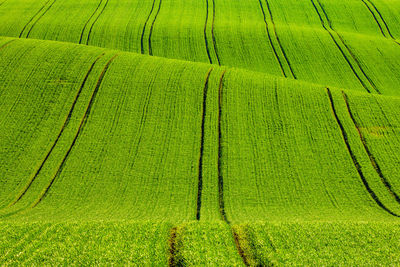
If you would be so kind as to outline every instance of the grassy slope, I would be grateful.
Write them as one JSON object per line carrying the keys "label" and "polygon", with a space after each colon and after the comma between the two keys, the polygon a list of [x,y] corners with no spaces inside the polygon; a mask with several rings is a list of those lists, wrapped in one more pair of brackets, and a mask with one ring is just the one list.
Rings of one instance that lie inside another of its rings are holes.
{"label": "grassy slope", "polygon": [[[113,50],[44,41],[16,40],[4,38],[0,39],[1,84],[0,153],[6,156],[0,158],[0,214],[5,235],[0,243],[1,261],[5,263],[89,263],[188,264],[199,265],[207,263],[234,265],[263,263],[292,264],[300,261],[306,264],[383,264],[396,262],[397,251],[388,249],[399,241],[390,237],[398,228],[396,215],[400,214],[397,168],[398,132],[397,113],[399,105],[398,92],[398,46],[396,38],[396,6],[389,9],[384,1],[375,1],[388,22],[386,27],[369,0],[366,5],[358,1],[290,1],[284,7],[277,1],[250,1],[242,4],[229,1],[190,2],[156,1],[121,1],[49,2],[7,0],[0,8],[0,34],[71,42],[214,64],[210,65],[150,57]],[[78,251],[62,244],[65,240],[82,248]],[[260,72],[217,67],[218,64]],[[277,241],[271,249],[267,244],[271,238]],[[311,83],[279,78],[278,76],[307,81]],[[317,233],[317,239],[309,240],[310,233]],[[365,90],[388,96],[369,95]],[[360,247],[369,253],[360,257]],[[27,241],[13,242],[21,236]],[[327,85],[345,89],[327,89]],[[275,223],[253,224],[258,221]],[[204,222],[192,222],[197,218]]]}

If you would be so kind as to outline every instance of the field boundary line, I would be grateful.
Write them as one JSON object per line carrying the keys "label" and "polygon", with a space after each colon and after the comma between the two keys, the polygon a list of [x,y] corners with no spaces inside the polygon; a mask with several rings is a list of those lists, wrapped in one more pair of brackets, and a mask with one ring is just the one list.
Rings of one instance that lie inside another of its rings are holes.
{"label": "field boundary line", "polygon": [[49,0],[34,14],[33,18],[32,16],[30,20],[28,20],[28,21],[25,25],[21,31],[19,35],[19,38],[21,38],[23,33],[28,26],[35,18],[35,17],[39,15],[39,14],[46,6],[51,0]]}
{"label": "field boundary line", "polygon": [[144,54],[144,36],[147,24],[153,12],[155,3],[156,0],[153,0],[153,2],[150,12],[147,17],[144,24],[142,31],[141,38],[141,54]]}
{"label": "field boundary line", "polygon": [[81,32],[79,43],[80,44],[82,43],[83,35],[86,29],[86,28],[90,21],[94,16],[98,10],[101,5],[103,0],[100,0],[98,5],[95,10],[86,22]]}
{"label": "field boundary line", "polygon": [[162,0],[160,0],[158,8],[155,16],[153,21],[152,22],[150,29],[148,42],[149,44],[149,55],[151,56],[153,55],[151,39],[153,33],[153,29],[158,16],[161,8]]}
{"label": "field boundary line", "polygon": [[176,256],[177,252],[177,227],[173,227],[170,232],[169,247],[169,251],[168,266],[175,267],[173,266],[177,266]]}
{"label": "field boundary line", "polygon": [[84,115],[81,120],[79,127],[71,144],[57,170],[55,174],[50,181],[46,188],[40,194],[38,199],[32,204],[32,208],[36,207],[46,196],[57,177],[59,176],[62,171],[67,160],[75,144],[86,124],[92,108],[94,102],[105,75],[107,72],[111,64],[118,55],[116,54],[107,62],[100,75],[87,107]]}
{"label": "field boundary line", "polygon": [[35,21],[30,28],[26,36],[26,38],[28,38],[32,30],[39,21],[49,10],[54,4],[57,0],[54,0],[46,10],[39,16],[37,20],[35,20]]}
{"label": "field boundary line", "polygon": [[[287,55],[283,47],[279,37],[277,33],[276,26],[275,22],[274,21],[271,9],[268,0],[265,0],[269,16],[269,19],[272,25],[272,30],[274,37],[277,42],[279,49],[280,52],[283,56],[285,62],[289,70],[288,71],[284,71],[284,75],[286,78],[289,72],[291,76],[291,77],[295,79],[297,79],[297,78],[288,59]],[[268,36],[270,32],[268,29],[268,25],[269,25],[266,21],[267,16],[265,14],[263,6],[262,8],[262,4],[260,1],[260,5],[264,16],[264,20],[266,25]],[[281,66],[283,72],[284,66],[282,63],[278,58],[279,56],[276,54],[278,61]],[[272,43],[272,38],[271,39],[269,35],[269,38],[272,46],[274,47],[273,42]],[[275,51],[275,47],[273,52],[277,52],[279,51]]]}
{"label": "field boundary line", "polygon": [[205,124],[206,110],[207,92],[208,94],[209,81],[210,75],[213,70],[212,66],[206,74],[205,82],[203,90],[202,114],[201,129],[200,151],[199,154],[198,175],[198,185],[197,200],[197,204],[196,219],[200,221],[201,211],[202,198],[203,176],[203,164],[204,144]]}
{"label": "field boundary line", "polygon": [[223,154],[222,139],[221,125],[222,119],[222,112],[223,90],[223,82],[226,72],[226,70],[224,70],[221,75],[219,80],[218,95],[218,191],[219,209],[222,220],[229,224],[230,224],[230,222],[227,218],[225,210],[224,195],[223,187],[224,187],[223,183],[222,168],[222,158]]}
{"label": "field boundary line", "polygon": [[211,30],[213,45],[215,54],[217,59],[218,65],[222,66],[221,65],[220,59],[218,53],[216,41],[214,29],[215,29],[215,17],[216,15],[215,0],[212,0],[213,4],[213,8],[212,25]]}
{"label": "field boundary line", "polygon": [[348,152],[351,158],[361,180],[365,188],[369,194],[378,206],[390,214],[396,217],[400,217],[400,215],[397,214],[392,211],[384,205],[372,189],[369,184],[361,168],[361,166],[352,150],[349,142],[347,133],[345,129],[336,112],[336,110],[335,106],[331,92],[329,88],[326,88],[328,97],[329,99],[331,110],[336,121],[341,131],[342,135],[342,137],[346,146]]}
{"label": "field boundary line", "polygon": [[379,176],[382,182],[385,186],[389,192],[395,199],[400,205],[400,199],[399,195],[395,192],[390,183],[385,176],[384,176],[380,167],[376,160],[374,155],[373,155],[368,147],[366,140],[360,129],[360,126],[355,119],[350,107],[347,94],[343,91],[342,90],[342,95],[345,103],[347,111],[357,131],[364,148],[370,160],[371,164],[372,165]]}
{"label": "field boundary line", "polygon": [[108,4],[109,0],[106,0],[105,4],[100,12],[96,18],[91,25],[91,26],[89,30],[86,42],[86,45],[89,45],[89,43],[92,31],[94,26],[100,17],[103,13]]}
{"label": "field boundary line", "polygon": [[16,204],[26,193],[29,189],[40,173],[46,162],[50,156],[53,150],[57,144],[63,133],[65,129],[68,125],[76,104],[81,93],[85,85],[87,80],[93,69],[95,65],[105,54],[106,53],[101,53],[95,60],[92,64],[87,72],[81,85],[76,95],[75,96],[72,106],[71,106],[68,114],[64,121],[64,122],[55,140],[50,148],[46,154],[45,158],[43,159],[38,168],[25,186],[20,192],[13,202],[11,203],[7,206],[8,208]]}
{"label": "field boundary line", "polygon": [[[327,24],[324,20],[321,13],[318,9],[317,5],[315,4],[314,0],[310,0],[317,14],[324,29],[326,30],[337,47],[353,72],[358,80],[367,92],[371,94],[371,90],[368,87],[366,83],[361,79],[360,75],[363,75],[369,84],[372,89],[379,94],[382,94],[371,79],[367,76],[360,63],[354,54],[344,41],[341,35],[334,29],[330,20],[325,10],[322,6],[319,0],[316,1],[324,16],[327,22]],[[354,66],[350,61],[349,57],[345,53],[344,49],[340,46],[339,42],[342,44],[353,60],[361,73],[362,74],[358,74]],[[339,39],[339,41],[335,39],[337,38],[332,34],[335,33]]]}

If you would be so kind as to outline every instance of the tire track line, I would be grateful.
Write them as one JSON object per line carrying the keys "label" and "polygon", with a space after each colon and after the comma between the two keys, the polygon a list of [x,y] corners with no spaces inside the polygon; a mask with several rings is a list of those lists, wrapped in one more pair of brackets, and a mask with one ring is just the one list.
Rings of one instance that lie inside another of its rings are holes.
{"label": "tire track line", "polygon": [[201,132],[200,149],[199,157],[198,174],[198,183],[197,202],[197,206],[196,219],[200,221],[201,203],[202,198],[203,176],[203,165],[204,143],[205,127],[206,107],[207,97],[209,82],[209,78],[213,68],[210,68],[207,73],[203,90],[203,94],[202,113]]}
{"label": "tire track line", "polygon": [[[400,45],[400,42],[397,41],[392,34],[384,18],[373,2],[370,0],[361,0],[367,8],[372,15],[380,30],[384,37],[390,39],[398,45]],[[384,29],[378,19],[378,18],[370,7],[367,3],[368,2],[369,3],[378,15],[384,26]],[[385,29],[387,33],[384,32]]]}
{"label": "tire track line", "polygon": [[83,35],[86,29],[86,28],[90,21],[94,16],[98,10],[101,5],[103,0],[100,0],[98,5],[95,10],[86,22],[82,30],[80,37],[79,44],[81,44],[82,43]]}
{"label": "tire track line", "polygon": [[222,163],[223,149],[222,142],[222,138],[223,138],[221,130],[222,120],[222,114],[223,92],[223,81],[225,76],[226,70],[224,70],[220,76],[218,92],[218,191],[219,209],[222,220],[229,224],[230,224],[229,220],[227,218],[225,210],[224,195],[223,186]]}
{"label": "tire track line", "polygon": [[91,26],[89,30],[88,36],[87,38],[86,45],[90,44],[89,43],[92,31],[93,28],[96,23],[100,17],[103,13],[105,9],[108,4],[109,0],[106,0],[106,2],[99,14],[94,21]]}
{"label": "tire track line", "polygon": [[[287,64],[289,71],[287,72],[293,77],[291,78],[297,79],[286,53],[283,47],[279,37],[277,33],[276,27],[268,0],[265,0],[265,1],[269,15],[270,22],[271,22],[274,35],[275,38],[278,44],[279,49],[283,56],[286,64]],[[266,18],[264,11],[261,4],[261,7],[264,14],[264,18]],[[280,64],[282,67],[283,68],[284,67],[281,61]],[[266,22],[266,26],[268,29],[268,25]],[[285,77],[287,77],[286,75],[287,73],[284,73]],[[271,43],[272,45],[272,40],[270,37]]]}
{"label": "tire track line", "polygon": [[275,57],[277,60],[280,66],[282,72],[285,78],[286,76],[287,78],[287,74],[286,74],[282,64],[281,60],[280,60],[275,47],[272,41],[271,35],[269,29],[268,24],[266,20],[266,15],[263,7],[262,4],[261,0],[257,0],[259,1],[260,8],[262,12],[265,25],[266,25],[266,29],[268,38],[274,53]]}
{"label": "tire track line", "polygon": [[233,237],[234,239],[235,245],[238,252],[243,261],[243,262],[246,266],[250,266],[250,264],[245,252],[241,244],[240,237],[237,231],[233,228],[231,228]]}
{"label": "tire track line", "polygon": [[[370,78],[366,74],[363,69],[360,63],[351,50],[344,41],[341,35],[334,29],[330,20],[326,12],[319,1],[320,0],[316,0],[316,1],[323,14],[325,19],[326,19],[327,23],[325,23],[321,13],[318,8],[315,4],[314,0],[310,0],[319,18],[324,29],[326,30],[337,47],[348,64],[354,74],[365,90],[369,93],[371,93],[371,91],[368,87],[366,83],[362,80],[361,75],[366,79],[370,86],[375,91],[379,94],[381,93]],[[358,74],[355,68],[348,57],[345,53],[344,49],[340,46],[339,42],[343,45],[346,50],[350,55],[351,58],[353,59],[361,74]],[[334,32],[340,40],[338,41],[333,34]],[[326,24],[329,26],[327,28]]]}
{"label": "tire track line", "polygon": [[21,38],[23,33],[28,26],[35,18],[35,17],[39,15],[40,13],[46,6],[51,0],[48,0],[34,15],[25,25],[19,35],[19,38]]}
{"label": "tire track line", "polygon": [[151,39],[153,32],[154,25],[157,18],[159,14],[161,8],[162,0],[160,0],[159,4],[158,9],[155,16],[150,29],[148,43],[149,41],[149,55],[151,55],[152,57],[153,53],[152,48]]}
{"label": "tire track line", "polygon": [[390,183],[385,176],[384,176],[380,167],[376,160],[374,155],[373,155],[368,147],[366,140],[360,129],[360,126],[355,119],[350,107],[348,99],[348,96],[342,91],[343,98],[346,105],[347,111],[357,131],[364,148],[370,160],[371,164],[372,165],[379,176],[382,182],[385,186],[389,192],[396,200],[400,205],[400,199],[399,195],[395,192]]}
{"label": "tire track line", "polygon": [[13,39],[9,41],[8,41],[1,46],[0,49],[1,50],[5,48],[11,43],[17,40],[18,39]]}
{"label": "tire track line", "polygon": [[94,102],[105,75],[107,72],[111,64],[118,55],[116,54],[108,61],[101,73],[99,77],[95,88],[92,94],[88,105],[84,115],[81,121],[78,129],[73,140],[62,161],[58,168],[57,172],[52,178],[50,182],[47,187],[43,190],[38,199],[34,204],[33,202],[32,208],[36,207],[46,196],[50,189],[53,184],[62,171],[76,142],[84,128],[90,115]]}
{"label": "tire track line", "polygon": [[216,13],[215,8],[215,0],[212,0],[213,4],[213,8],[212,25],[211,30],[213,45],[215,53],[217,59],[218,65],[221,65],[220,59],[218,53],[216,42],[214,30],[215,26],[215,17]]}
{"label": "tire track line", "polygon": [[169,242],[169,253],[168,266],[175,267],[173,266],[178,266],[178,263],[176,258],[177,252],[177,227],[173,227],[171,230]]}
{"label": "tire track line", "polygon": [[361,180],[365,188],[369,194],[378,206],[390,214],[396,217],[400,217],[400,215],[396,214],[386,207],[381,201],[372,189],[369,184],[361,168],[361,166],[352,150],[348,140],[348,136],[343,125],[340,120],[336,112],[336,110],[331,92],[329,88],[325,88],[327,89],[327,94],[330,102],[330,106],[333,114],[338,125],[341,131],[342,136],[348,152],[351,158]]}
{"label": "tire track line", "polygon": [[57,1],[55,0],[51,3],[51,4],[38,18],[32,25],[28,32],[26,36],[26,38],[28,38],[32,30],[39,21],[49,10],[54,4]]}
{"label": "tire track line", "polygon": [[38,176],[51,154],[57,144],[63,133],[65,129],[68,125],[76,104],[85,85],[87,80],[93,69],[95,65],[105,54],[106,53],[103,53],[97,57],[90,67],[84,78],[84,79],[75,97],[72,105],[66,118],[65,119],[60,131],[59,132],[55,140],[50,148],[46,154],[45,158],[42,161],[38,168],[35,172],[33,176],[29,179],[29,181],[25,186],[20,192],[14,201],[7,206],[10,207],[14,205],[24,196]]}
{"label": "tire track line", "polygon": [[141,36],[141,54],[144,54],[144,36],[147,24],[153,12],[155,3],[156,0],[153,0],[153,2],[149,15],[148,15],[144,24]]}
{"label": "tire track line", "polygon": [[207,33],[206,33],[208,21],[209,13],[208,15],[209,4],[208,0],[204,0],[206,1],[206,16],[204,28],[204,34],[206,49],[210,65],[211,64],[213,64],[208,45]]}

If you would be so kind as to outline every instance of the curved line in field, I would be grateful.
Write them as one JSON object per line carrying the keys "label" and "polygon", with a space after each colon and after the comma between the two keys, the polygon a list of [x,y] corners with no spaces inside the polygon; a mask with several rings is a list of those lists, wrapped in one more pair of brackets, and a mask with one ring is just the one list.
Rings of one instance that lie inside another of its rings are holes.
{"label": "curved line in field", "polygon": [[277,41],[281,51],[292,75],[294,79],[297,79],[296,75],[295,75],[291,65],[289,61],[286,53],[281,43],[278,35],[276,29],[276,27],[271,10],[269,4],[268,0],[265,0],[270,17],[272,23],[274,34],[275,32],[275,37]]}
{"label": "curved line in field", "polygon": [[349,53],[352,58],[364,76],[368,81],[374,90],[379,94],[381,94],[371,79],[367,76],[362,67],[360,63],[351,50],[344,41],[340,34],[332,27],[332,24],[328,17],[326,12],[323,8],[319,1],[320,0],[316,0],[319,5],[319,6],[324,14],[326,20],[327,20],[329,27],[329,29],[327,28],[323,19],[318,9],[313,0],[310,0],[320,20],[323,27],[328,33],[341,53],[360,83],[368,93],[371,93],[367,86],[356,71],[354,67],[335,38],[331,32],[331,31],[335,33],[338,37],[341,42]]}
{"label": "curved line in field", "polygon": [[10,207],[14,205],[24,196],[31,186],[41,171],[51,154],[53,150],[57,144],[61,136],[65,129],[68,125],[76,104],[79,97],[85,85],[87,80],[93,69],[95,65],[101,57],[103,57],[105,53],[103,53],[97,57],[90,67],[84,78],[84,79],[76,95],[75,96],[73,103],[65,120],[55,140],[44,158],[38,168],[25,186],[14,201],[7,206]]}
{"label": "curved line in field", "polygon": [[51,1],[49,0],[35,13],[35,14],[25,25],[19,35],[19,38],[21,38],[23,33],[28,25],[30,24],[28,23],[31,23],[36,16],[46,7],[47,3],[48,3]]}
{"label": "curved line in field", "polygon": [[149,41],[148,39],[149,45],[149,55],[153,55],[152,49],[151,40],[152,35],[155,22],[157,18],[161,8],[162,0],[160,0],[160,2],[158,8],[158,9],[154,18],[153,22],[152,22],[149,34]]}
{"label": "curved line in field", "polygon": [[196,219],[200,221],[201,203],[202,194],[203,178],[203,163],[204,145],[205,123],[207,95],[208,91],[209,78],[213,68],[211,67],[206,74],[205,84],[204,85],[203,91],[202,114],[201,129],[200,150],[199,154],[198,173],[198,183],[197,202],[197,206]]}
{"label": "curved line in field", "polygon": [[266,16],[262,4],[261,0],[259,0],[259,4],[263,15],[264,22],[266,26],[267,35],[272,48],[274,53],[275,57],[277,60],[280,66],[282,72],[285,78],[287,76],[283,67],[282,63],[279,58],[275,47],[273,44],[269,29],[268,28],[268,24],[266,20]]}
{"label": "curved line in field", "polygon": [[206,16],[204,28],[204,34],[206,49],[210,65],[211,63],[212,65],[212,60],[211,58],[209,49],[208,44],[207,33],[206,33],[208,21],[208,18],[209,14],[208,16],[209,11],[208,13],[209,5],[208,0],[204,0],[206,1]]}
{"label": "curved line in field", "polygon": [[219,65],[221,65],[220,60],[218,53],[216,42],[214,30],[215,22],[215,0],[211,0],[213,1],[213,10],[212,25],[211,30],[213,43],[214,49],[216,56],[218,64]]}
{"label": "curved line in field", "polygon": [[106,0],[106,2],[99,14],[94,21],[91,26],[89,30],[88,36],[87,38],[86,45],[88,45],[90,40],[90,35],[91,37],[92,30],[97,21],[103,13],[109,1],[110,0]]}
{"label": "curved line in field", "polygon": [[44,11],[32,25],[28,32],[26,36],[26,38],[28,38],[31,32],[34,27],[38,22],[49,10],[54,4],[57,1],[55,0],[54,0],[50,6]]}
{"label": "curved line in field", "polygon": [[84,115],[82,119],[78,129],[73,140],[62,161],[58,168],[57,172],[52,178],[48,185],[43,191],[36,202],[32,206],[33,209],[36,206],[44,199],[51,188],[56,179],[61,173],[68,158],[76,142],[84,128],[90,115],[91,110],[99,89],[102,83],[104,77],[110,65],[113,61],[118,55],[116,54],[109,60],[104,68],[101,73],[98,80],[95,88],[92,94],[88,105]]}
{"label": "curved line in field", "polygon": [[344,142],[346,146],[348,152],[351,158],[361,180],[365,188],[369,194],[378,206],[390,214],[396,217],[400,217],[400,215],[397,214],[392,211],[384,205],[372,189],[369,184],[361,168],[360,164],[357,159],[353,151],[352,150],[348,140],[348,136],[343,125],[340,120],[336,112],[336,110],[331,92],[329,88],[326,88],[328,97],[330,102],[331,109],[337,123],[341,131]]}
{"label": "curved line in field", "polygon": [[224,70],[221,75],[220,77],[218,91],[218,193],[219,209],[222,220],[229,224],[230,224],[230,222],[227,218],[226,212],[225,211],[224,192],[224,188],[222,170],[223,151],[222,142],[222,138],[223,138],[221,129],[222,121],[222,114],[223,92],[223,81],[225,76],[226,70]]}
{"label": "curved line in field", "polygon": [[146,27],[154,8],[155,2],[155,0],[153,0],[153,2],[149,15],[148,15],[144,24],[141,36],[141,54],[144,54],[144,36]]}
{"label": "curved line in field", "polygon": [[371,164],[372,165],[379,176],[382,182],[385,186],[389,192],[395,199],[400,205],[400,196],[395,192],[390,183],[387,179],[383,174],[381,169],[375,158],[375,157],[371,152],[367,145],[366,139],[365,138],[360,129],[359,125],[355,119],[350,107],[348,100],[348,96],[342,90],[342,93],[346,106],[349,115],[354,125],[357,130],[359,136],[365,150],[369,157]]}
{"label": "curved line in field", "polygon": [[88,24],[95,14],[101,5],[101,4],[103,0],[100,0],[100,1],[98,5],[95,10],[86,22],[82,30],[80,37],[79,44],[83,43],[82,42],[84,32]]}

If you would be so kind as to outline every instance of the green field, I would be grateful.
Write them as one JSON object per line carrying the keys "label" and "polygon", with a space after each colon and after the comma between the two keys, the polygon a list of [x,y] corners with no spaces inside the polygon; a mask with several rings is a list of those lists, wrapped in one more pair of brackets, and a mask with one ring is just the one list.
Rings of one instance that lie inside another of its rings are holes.
{"label": "green field", "polygon": [[0,266],[36,265],[236,266],[400,266],[400,2],[391,0],[102,0],[0,0]]}

